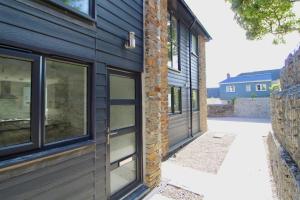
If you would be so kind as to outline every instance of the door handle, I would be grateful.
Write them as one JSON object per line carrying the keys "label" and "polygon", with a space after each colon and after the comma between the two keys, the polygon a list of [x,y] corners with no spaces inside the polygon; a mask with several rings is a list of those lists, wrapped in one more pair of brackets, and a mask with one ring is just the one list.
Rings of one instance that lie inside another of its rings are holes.
{"label": "door handle", "polygon": [[107,145],[110,145],[110,134],[107,134]]}
{"label": "door handle", "polygon": [[117,135],[119,133],[117,132],[110,132],[109,135],[112,136]]}

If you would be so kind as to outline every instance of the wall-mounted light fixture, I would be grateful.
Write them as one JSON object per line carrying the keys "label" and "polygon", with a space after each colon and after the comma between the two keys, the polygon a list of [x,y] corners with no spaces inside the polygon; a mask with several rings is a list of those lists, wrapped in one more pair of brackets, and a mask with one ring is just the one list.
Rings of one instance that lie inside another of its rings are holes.
{"label": "wall-mounted light fixture", "polygon": [[128,35],[128,39],[125,44],[125,48],[128,49],[132,49],[136,47],[135,32],[129,32]]}

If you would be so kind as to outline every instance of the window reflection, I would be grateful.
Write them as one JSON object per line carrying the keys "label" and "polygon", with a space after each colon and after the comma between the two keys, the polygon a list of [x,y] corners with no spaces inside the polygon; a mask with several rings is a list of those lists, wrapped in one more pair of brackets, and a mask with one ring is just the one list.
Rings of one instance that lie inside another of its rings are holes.
{"label": "window reflection", "polygon": [[46,116],[45,127],[46,131],[45,136],[46,143],[87,135],[87,66],[78,64],[53,60],[48,59],[46,63],[46,100],[45,104],[46,110]]}
{"label": "window reflection", "polygon": [[31,71],[32,63],[29,61],[20,60],[11,58],[3,57],[0,56],[0,148],[18,144],[23,144],[31,141],[31,128],[30,124],[31,112]]}
{"label": "window reflection", "polygon": [[75,9],[87,14],[89,14],[89,0],[59,0],[63,3],[74,8]]}

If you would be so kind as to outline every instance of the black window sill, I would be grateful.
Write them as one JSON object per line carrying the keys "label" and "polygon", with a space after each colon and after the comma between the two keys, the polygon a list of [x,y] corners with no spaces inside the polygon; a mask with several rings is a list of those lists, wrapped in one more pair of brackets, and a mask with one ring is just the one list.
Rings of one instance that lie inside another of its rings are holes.
{"label": "black window sill", "polygon": [[12,157],[14,158],[0,160],[0,170],[4,168],[11,167],[11,166],[24,163],[34,161],[34,160],[50,156],[64,152],[78,149],[78,148],[90,146],[95,144],[95,142],[91,140],[87,140],[89,141],[86,141],[74,144],[61,147],[59,147],[47,150],[41,150],[33,152],[29,152],[26,154],[25,154],[18,156]]}
{"label": "black window sill", "polygon": [[168,67],[169,70],[179,73],[181,73],[181,70],[177,70],[170,67]]}
{"label": "black window sill", "polygon": [[90,22],[94,23],[96,22],[95,15],[96,14],[92,14],[92,16],[88,14],[82,12],[73,8],[70,6],[66,5],[61,2],[57,0],[47,0],[47,1],[55,6],[60,8],[65,12],[70,12],[72,14],[76,15],[76,16],[84,19]]}

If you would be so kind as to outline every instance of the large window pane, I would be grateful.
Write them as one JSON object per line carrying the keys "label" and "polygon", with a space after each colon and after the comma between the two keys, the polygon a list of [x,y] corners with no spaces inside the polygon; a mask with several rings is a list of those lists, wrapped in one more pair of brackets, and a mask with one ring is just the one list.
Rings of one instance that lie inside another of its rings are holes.
{"label": "large window pane", "polygon": [[176,113],[180,113],[181,111],[181,88],[174,87],[173,89],[174,91],[174,112]]}
{"label": "large window pane", "polygon": [[18,144],[23,144],[31,141],[31,128],[30,124],[31,116],[31,76],[32,64],[30,61],[26,61],[10,58],[0,56],[0,148]]}
{"label": "large window pane", "polygon": [[172,87],[168,87],[168,112],[171,113],[172,113]]}
{"label": "large window pane", "polygon": [[135,99],[135,80],[131,78],[115,75],[110,75],[110,99]]}
{"label": "large window pane", "polygon": [[192,109],[194,110],[198,110],[199,101],[198,98],[199,100],[198,95],[198,90],[192,90]]}
{"label": "large window pane", "polygon": [[197,50],[198,52],[198,42],[197,38],[193,33],[192,36],[192,52],[197,55],[198,54]]}
{"label": "large window pane", "polygon": [[135,133],[133,132],[134,133],[129,133],[124,135],[113,137],[111,138],[110,147],[110,161],[111,163],[125,157],[135,153],[136,150],[135,146]]}
{"label": "large window pane", "polygon": [[65,4],[74,8],[75,9],[87,14],[89,14],[89,1],[91,0],[58,0]]}
{"label": "large window pane", "polygon": [[45,137],[46,143],[53,142],[87,135],[87,66],[74,63],[58,61],[49,59],[46,63],[46,92],[45,96],[46,100],[45,104],[46,110],[45,128],[46,130]]}
{"label": "large window pane", "polygon": [[115,193],[129,184],[136,180],[136,161],[134,160],[130,162],[110,172],[111,179],[111,183],[110,181],[111,187],[111,193],[113,194]]}
{"label": "large window pane", "polygon": [[134,126],[135,124],[135,105],[112,105],[110,108],[110,126],[111,130],[119,129]]}

